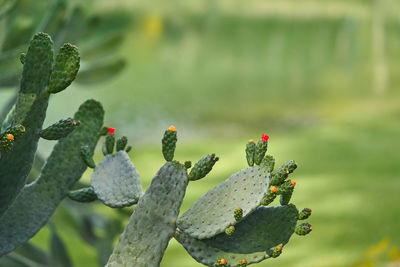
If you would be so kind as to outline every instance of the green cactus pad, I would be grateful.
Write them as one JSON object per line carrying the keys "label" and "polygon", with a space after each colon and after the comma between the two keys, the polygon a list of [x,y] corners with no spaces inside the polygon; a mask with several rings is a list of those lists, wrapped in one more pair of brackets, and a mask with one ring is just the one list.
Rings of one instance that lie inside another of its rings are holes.
{"label": "green cactus pad", "polygon": [[188,182],[187,174],[184,166],[176,162],[166,162],[153,179],[150,186],[144,195],[140,199],[132,215],[128,224],[120,238],[118,243],[106,266],[108,267],[125,266],[146,267],[159,265],[169,241],[175,232],[176,227],[175,224],[185,193]]}
{"label": "green cactus pad", "polygon": [[40,137],[47,140],[58,140],[65,137],[71,133],[79,124],[81,122],[77,122],[72,118],[65,118],[67,119],[63,119],[40,131]]}
{"label": "green cactus pad", "polygon": [[174,157],[175,147],[176,149],[177,138],[177,134],[176,129],[173,125],[166,130],[162,139],[162,152],[164,157],[166,161],[172,161]]}
{"label": "green cactus pad", "polygon": [[258,165],[261,164],[262,160],[263,160],[268,147],[268,143],[267,141],[259,140],[255,148],[254,157],[254,163]]}
{"label": "green cactus pad", "polygon": [[86,168],[86,165],[80,157],[80,147],[87,144],[93,151],[97,141],[97,134],[102,125],[103,121],[104,112],[100,103],[93,100],[89,100],[82,104],[74,118],[82,122],[73,133],[57,142],[42,171],[40,177],[30,184],[25,186],[16,199],[13,204],[0,219],[0,256],[5,254],[13,250],[18,246],[28,240],[44,226],[63,198],[67,196],[71,187],[79,180]]}
{"label": "green cactus pad", "polygon": [[313,211],[309,208],[304,208],[299,214],[299,218],[297,219],[302,220],[309,218],[312,212]]}
{"label": "green cactus pad", "polygon": [[214,155],[216,154],[210,154],[212,155],[207,155],[203,157],[197,162],[195,164],[191,170],[188,176],[189,180],[192,181],[198,180],[205,177],[212,169],[215,164],[215,163],[220,159]]}
{"label": "green cactus pad", "polygon": [[106,152],[106,154],[104,155],[111,154],[112,154],[114,150],[115,142],[115,138],[114,134],[107,134],[105,141],[105,151],[103,151],[103,153]]}
{"label": "green cactus pad", "polygon": [[55,60],[53,70],[51,74],[50,81],[48,89],[48,92],[54,94],[59,92],[63,90],[69,86],[75,78],[78,72],[80,65],[80,56],[77,47],[72,45],[68,43],[69,44],[65,44],[60,48]]}
{"label": "green cactus pad", "polygon": [[98,199],[96,194],[92,186],[88,186],[90,187],[82,188],[77,190],[71,191],[68,193],[68,197],[73,200],[78,202],[82,202],[87,203],[85,202],[90,202],[94,201]]}
{"label": "green cactus pad", "polygon": [[177,221],[178,227],[186,233],[195,238],[202,239],[211,237],[219,233],[224,232],[225,228],[231,225],[235,225],[236,221],[234,217],[234,210],[239,206],[243,211],[243,217],[245,217],[259,206],[262,199],[269,189],[270,173],[260,166],[249,167],[238,172],[199,198]]}
{"label": "green cactus pad", "polygon": [[125,151],[119,151],[114,155],[108,154],[96,167],[92,175],[91,183],[98,198],[106,205],[111,207],[118,208],[135,205],[143,193],[141,184],[138,172]]}
{"label": "green cactus pad", "polygon": [[[26,130],[25,134],[14,144],[12,150],[1,156],[0,161],[0,218],[16,197],[24,185],[32,166],[39,139],[39,131],[41,130],[46,113],[49,96],[43,92],[47,86],[52,69],[53,59],[53,43],[51,39],[47,34],[41,33],[35,35],[30,43],[22,73],[21,84],[16,104],[7,118],[7,122],[15,125],[19,124],[24,126]],[[4,125],[1,127],[9,127],[10,125]]]}
{"label": "green cactus pad", "polygon": [[302,236],[309,234],[312,230],[312,228],[311,224],[310,224],[306,222],[304,223],[302,223],[296,226],[295,231],[296,234]]}
{"label": "green cactus pad", "polygon": [[188,234],[184,232],[178,232],[175,237],[185,248],[194,259],[206,265],[211,266],[219,259],[223,258],[227,260],[227,266],[235,266],[241,263],[242,259],[246,259],[247,264],[256,263],[268,258],[267,251],[278,245],[285,245],[289,240],[293,233],[296,226],[298,211],[294,205],[271,207],[259,207],[235,226],[235,231],[230,237],[224,233],[219,234],[211,238],[199,240],[192,237]]}
{"label": "green cactus pad", "polygon": [[268,171],[272,173],[273,169],[274,171],[275,163],[275,158],[271,155],[266,155],[263,160],[262,163],[268,170]]}

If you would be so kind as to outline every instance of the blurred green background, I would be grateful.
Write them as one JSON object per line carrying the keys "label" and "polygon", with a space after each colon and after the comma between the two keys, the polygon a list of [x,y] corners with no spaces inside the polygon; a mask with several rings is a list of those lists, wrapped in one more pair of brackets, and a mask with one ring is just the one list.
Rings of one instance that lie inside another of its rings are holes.
{"label": "blurred green background", "polygon": [[[259,139],[262,133],[270,134],[269,153],[273,154],[279,164],[293,158],[300,164],[293,177],[298,183],[292,200],[299,208],[310,207],[314,211],[309,221],[313,226],[313,232],[305,237],[294,236],[279,258],[265,261],[256,266],[396,266],[400,264],[399,203],[400,181],[399,177],[400,123],[400,2],[393,0],[344,0],[340,1],[296,0],[252,0],[120,1],[94,0],[87,4],[89,12],[115,11],[130,15],[130,23],[117,54],[126,61],[126,66],[118,75],[104,82],[91,85],[74,84],[67,90],[54,96],[50,104],[46,125],[71,114],[87,98],[99,99],[105,107],[107,125],[117,128],[117,134],[127,134],[133,147],[132,159],[140,172],[145,189],[163,161],[160,142],[164,130],[173,123],[178,129],[179,140],[176,155],[178,160],[196,160],[208,153],[215,153],[221,158],[207,178],[190,184],[181,212],[187,210],[193,201],[238,170],[246,166],[244,148],[248,139]],[[60,207],[53,220],[75,266],[98,266],[96,249],[85,243],[70,224],[64,208]],[[176,241],[172,240],[160,266],[165,267],[199,266]],[[90,210],[126,224],[129,216],[96,203]],[[33,243],[48,251],[49,228],[45,228],[33,238]],[[1,90],[0,104],[6,103],[13,90]],[[53,143],[44,140],[41,144],[41,153],[48,154]],[[89,171],[83,181],[89,182]],[[99,149],[97,161],[101,159]]]}

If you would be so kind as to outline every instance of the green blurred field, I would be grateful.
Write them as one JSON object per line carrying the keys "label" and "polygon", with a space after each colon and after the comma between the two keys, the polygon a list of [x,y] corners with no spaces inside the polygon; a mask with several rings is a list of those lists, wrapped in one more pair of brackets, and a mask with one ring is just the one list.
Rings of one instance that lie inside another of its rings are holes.
{"label": "green blurred field", "polygon": [[[395,12],[400,10],[399,5],[393,1],[384,1],[388,15],[384,25],[385,41],[383,45],[384,60],[373,54],[375,38],[371,34],[374,7],[371,1],[330,1],[326,5],[337,6],[336,13],[317,13],[326,9],[317,1],[299,1],[313,8],[303,16],[293,1],[280,1],[279,13],[274,14],[259,1],[250,1],[248,6],[241,1],[227,2],[206,1],[200,4],[190,1],[174,9],[162,3],[145,4],[134,1],[122,1],[133,15],[132,27],[120,52],[128,62],[128,66],[118,78],[91,89],[74,86],[53,98],[47,123],[51,123],[77,107],[85,99],[93,97],[101,101],[107,112],[107,124],[128,135],[134,148],[132,158],[142,177],[146,188],[163,161],[159,141],[165,128],[172,124],[177,126],[179,133],[179,144],[176,154],[178,160],[196,160],[207,153],[215,152],[221,158],[212,173],[203,180],[191,183],[188,189],[182,211],[186,211],[192,202],[231,174],[246,166],[244,147],[249,138],[257,139],[263,132],[271,135],[269,152],[277,158],[278,164],[294,158],[300,164],[293,177],[298,182],[293,199],[299,209],[310,207],[314,213],[308,221],[314,226],[311,234],[305,237],[294,236],[279,258],[266,261],[256,266],[384,266],[390,262],[400,263],[399,200],[400,181],[398,168],[400,144],[399,74],[400,70],[400,24],[388,10]],[[76,266],[96,266],[96,250],[81,242],[79,236],[64,225],[62,211],[57,211],[54,219]],[[161,265],[165,267],[202,266],[194,261],[176,241],[172,240]],[[383,89],[376,83],[375,65],[385,63],[387,81]],[[44,228],[32,241],[40,246],[47,249],[48,229]],[[111,216],[119,216],[112,210],[97,204],[96,210]],[[119,7],[101,0],[98,9]],[[49,142],[42,142],[43,151],[48,151],[51,146]],[[9,96],[1,91],[3,99]]]}

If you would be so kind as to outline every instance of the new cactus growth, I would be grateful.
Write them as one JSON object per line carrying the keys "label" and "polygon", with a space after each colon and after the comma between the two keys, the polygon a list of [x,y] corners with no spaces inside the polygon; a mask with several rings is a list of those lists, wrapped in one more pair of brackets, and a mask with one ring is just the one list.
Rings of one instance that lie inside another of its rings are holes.
{"label": "new cactus growth", "polygon": [[79,120],[77,123],[73,118],[66,118],[68,119],[63,119],[52,125],[47,128],[40,131],[40,137],[47,140],[58,140],[65,137],[73,131],[80,124]]}
{"label": "new cactus growth", "polygon": [[309,218],[309,215],[310,217],[312,211],[311,208],[304,208],[299,214],[299,220],[304,220],[308,218]]}
{"label": "new cactus growth", "polygon": [[198,180],[205,177],[212,169],[215,164],[215,163],[220,159],[214,155],[216,154],[210,154],[212,155],[207,155],[203,157],[197,162],[196,162],[194,166],[191,170],[188,177],[190,181],[193,181]]}
{"label": "new cactus growth", "polygon": [[246,151],[245,149],[246,154],[246,158],[249,166],[253,166],[254,164],[254,158],[256,147],[255,141],[252,139],[250,139],[247,144],[246,147]]}
{"label": "new cactus growth", "polygon": [[176,146],[177,138],[177,134],[176,127],[174,126],[170,126],[165,132],[163,137],[162,140],[162,152],[164,157],[166,161],[171,161],[173,160]]}
{"label": "new cactus growth", "polygon": [[235,209],[234,213],[234,217],[236,221],[240,221],[243,217],[243,210],[239,207]]}
{"label": "new cactus growth", "polygon": [[309,234],[312,230],[312,228],[311,224],[310,224],[306,222],[307,223],[302,223],[296,226],[295,231],[296,234],[302,236]]}
{"label": "new cactus growth", "polygon": [[254,156],[254,163],[258,165],[260,165],[267,151],[268,146],[268,142],[269,136],[262,134],[261,140],[259,140],[256,146]]}
{"label": "new cactus growth", "polygon": [[[176,128],[172,126],[165,131],[162,141],[162,154],[167,162],[159,169],[145,193],[143,192],[139,174],[127,153],[131,148],[128,144],[126,135],[116,140],[114,128],[103,127],[104,112],[100,102],[89,100],[82,104],[73,117],[59,122],[42,131],[42,127],[50,94],[59,92],[69,85],[75,77],[79,66],[79,55],[76,48],[69,44],[62,46],[54,62],[51,38],[47,34],[41,33],[34,36],[27,53],[23,58],[24,70],[21,81],[21,88],[16,104],[3,124],[0,136],[0,256],[5,255],[27,241],[45,225],[63,199],[67,197],[75,201],[87,203],[97,200],[112,208],[120,208],[137,204],[125,229],[107,262],[106,267],[135,266],[139,267],[158,266],[170,240],[173,236],[196,261],[208,266],[229,266],[242,267],[278,256],[293,234],[306,235],[311,231],[311,225],[307,223],[296,225],[298,221],[309,217],[312,209],[304,209],[299,213],[295,205],[289,203],[295,184],[294,180],[285,180],[298,166],[294,161],[287,162],[274,172],[275,158],[270,155],[265,156],[269,137],[263,134],[259,143],[249,142],[246,147],[246,159],[250,167],[238,171],[199,198],[182,216],[178,218],[189,181],[199,180],[209,174],[218,159],[214,154],[203,156],[192,168],[190,160],[183,164],[173,160],[177,141]],[[24,185],[33,161],[39,137],[58,141],[43,167],[39,177],[30,184]],[[94,169],[89,186],[71,191],[88,166]],[[103,144],[104,157],[97,165],[93,159],[94,150],[101,136],[105,136]],[[281,205],[264,207],[272,203],[277,194],[281,194]],[[53,237],[55,232],[52,225]]]}

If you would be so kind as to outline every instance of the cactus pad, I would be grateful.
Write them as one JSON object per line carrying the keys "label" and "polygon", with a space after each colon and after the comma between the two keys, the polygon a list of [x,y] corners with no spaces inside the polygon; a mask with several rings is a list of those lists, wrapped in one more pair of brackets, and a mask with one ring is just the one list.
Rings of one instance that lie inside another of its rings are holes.
{"label": "cactus pad", "polygon": [[208,239],[197,240],[184,232],[178,232],[175,236],[177,240],[181,243],[193,258],[206,265],[211,266],[219,259],[223,258],[227,260],[227,266],[235,266],[241,263],[242,259],[246,260],[248,264],[259,262],[269,257],[267,251],[279,245],[283,246],[287,243],[294,232],[297,221],[298,211],[294,205],[271,207],[260,207],[236,225],[234,233],[229,236],[224,233],[220,234]]}
{"label": "cactus pad", "polygon": [[162,152],[164,157],[166,161],[172,161],[174,157],[174,154],[176,146],[177,140],[177,136],[176,127],[174,126],[170,126],[165,132],[163,137],[162,140]]}
{"label": "cactus pad", "polygon": [[40,177],[30,184],[25,186],[16,199],[13,204],[0,219],[0,256],[5,254],[15,249],[15,248],[29,239],[41,229],[46,223],[64,197],[68,194],[71,187],[81,176],[86,169],[86,165],[80,157],[80,147],[87,144],[93,151],[97,141],[97,134],[102,125],[103,121],[104,112],[100,103],[93,100],[89,100],[82,104],[74,118],[82,122],[73,133],[57,142],[42,171]]}
{"label": "cactus pad", "polygon": [[238,206],[243,210],[243,217],[245,217],[259,206],[262,199],[269,189],[270,173],[266,169],[260,166],[249,167],[238,172],[202,196],[178,219],[177,223],[178,227],[186,233],[196,238],[201,239],[208,238],[225,231],[226,227],[237,224],[233,213]]}
{"label": "cactus pad", "polygon": [[188,182],[187,174],[184,166],[176,162],[166,162],[153,179],[150,186],[144,195],[140,199],[132,215],[128,224],[123,233],[106,266],[108,267],[125,266],[145,267],[152,266],[159,266],[163,255],[170,239],[175,232],[175,224],[185,193]]}
{"label": "cactus pad", "polygon": [[54,124],[53,124],[47,128],[40,131],[40,137],[47,140],[58,140],[65,137],[69,134],[78,126],[80,122],[76,122],[73,118],[67,118],[59,121]]}
{"label": "cactus pad", "polygon": [[68,194],[68,197],[73,200],[79,202],[91,202],[98,199],[96,194],[92,186],[90,186],[88,187],[79,189],[72,191],[71,190]]}
{"label": "cactus pad", "polygon": [[77,47],[67,43],[60,48],[55,61],[52,73],[51,74],[48,90],[49,93],[57,93],[63,90],[69,86],[75,78],[78,72],[80,65],[80,56]]}
{"label": "cactus pad", "polygon": [[98,198],[106,205],[112,207],[124,207],[136,204],[139,199],[142,195],[142,188],[138,172],[125,151],[119,151],[114,155],[108,154],[95,168],[91,179],[91,183]]}

